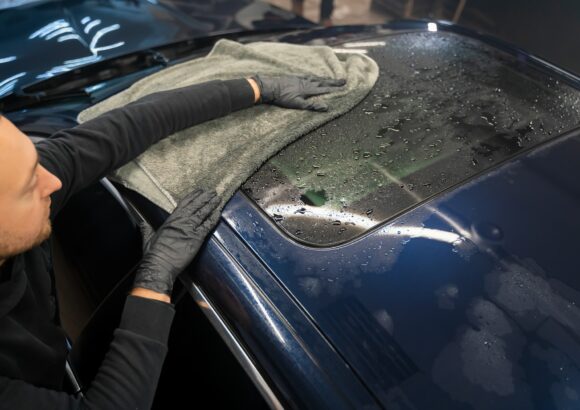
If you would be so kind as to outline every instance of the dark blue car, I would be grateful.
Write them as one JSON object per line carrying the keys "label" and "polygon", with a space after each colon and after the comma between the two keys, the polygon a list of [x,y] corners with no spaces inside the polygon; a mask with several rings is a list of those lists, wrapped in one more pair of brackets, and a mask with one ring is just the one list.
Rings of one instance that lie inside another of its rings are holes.
{"label": "dark blue car", "polygon": [[[205,55],[220,37],[244,42],[263,40],[332,46],[337,52],[366,53],[380,65],[380,78],[371,93],[352,111],[301,138],[264,164],[237,192],[223,211],[222,219],[173,295],[177,313],[155,404],[159,408],[195,408],[206,402],[213,408],[420,409],[580,409],[580,276],[577,263],[580,226],[580,79],[522,50],[443,22],[401,22],[375,26],[349,26],[324,29],[259,2],[101,1],[66,1],[35,4],[0,12],[0,101],[9,118],[31,137],[45,138],[58,129],[73,126],[80,111],[124,89],[140,78],[173,64]],[[91,318],[72,338],[77,346],[70,358],[71,372],[82,388],[96,370],[83,363],[82,354],[102,355],[110,339],[134,267],[141,255],[141,228],[157,228],[168,215],[136,193],[103,180],[72,199],[55,224],[55,266],[70,286],[73,302],[63,303],[63,318],[76,318],[82,302]]]}

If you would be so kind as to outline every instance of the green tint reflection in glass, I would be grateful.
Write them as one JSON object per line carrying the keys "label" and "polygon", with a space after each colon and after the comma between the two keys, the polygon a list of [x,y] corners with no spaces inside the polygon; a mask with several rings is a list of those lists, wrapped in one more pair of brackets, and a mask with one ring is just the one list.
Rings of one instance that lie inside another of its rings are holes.
{"label": "green tint reflection in glass", "polygon": [[[321,155],[313,155],[316,159],[309,163],[303,153],[294,153],[292,147],[288,148],[283,156],[276,156],[269,162],[286,177],[291,185],[299,188],[303,201],[308,205],[328,207],[337,211],[359,201],[389,184],[405,188],[404,179],[420,170],[427,168],[436,162],[443,160],[451,154],[447,153],[421,156],[423,147],[412,145],[408,152],[393,146],[393,142],[379,143],[365,135],[370,144],[364,144],[369,151],[353,148],[343,142],[349,136],[337,135],[338,143]],[[310,145],[311,152],[320,152],[316,145]],[[358,185],[356,189],[348,181],[356,181]],[[356,140],[352,145],[357,146]]]}

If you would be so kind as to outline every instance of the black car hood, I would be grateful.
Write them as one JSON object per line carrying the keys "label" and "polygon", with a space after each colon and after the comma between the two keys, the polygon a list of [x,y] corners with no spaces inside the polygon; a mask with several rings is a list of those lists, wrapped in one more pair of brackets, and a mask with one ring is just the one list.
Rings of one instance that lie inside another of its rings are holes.
{"label": "black car hood", "polygon": [[88,64],[116,56],[187,39],[204,37],[225,32],[302,26],[310,24],[305,20],[296,17],[292,14],[261,2],[244,0],[203,2],[199,1],[87,0],[71,0],[67,1],[42,1],[0,11],[0,99],[25,85],[43,80]]}

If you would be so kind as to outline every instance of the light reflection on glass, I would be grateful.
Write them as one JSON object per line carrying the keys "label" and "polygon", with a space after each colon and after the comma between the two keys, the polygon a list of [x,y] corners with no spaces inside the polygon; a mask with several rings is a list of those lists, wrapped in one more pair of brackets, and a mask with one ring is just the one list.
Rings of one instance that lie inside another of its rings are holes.
{"label": "light reflection on glass", "polygon": [[70,33],[74,33],[74,30],[70,27],[65,27],[54,31],[44,37],[46,39],[44,40],[49,40],[62,34]]}
{"label": "light reflection on glass", "polygon": [[63,73],[80,66],[99,61],[103,58],[98,55],[92,55],[94,56],[85,57],[77,59],[65,61],[63,65],[57,66],[52,68],[46,72],[37,76],[38,79],[45,79],[50,78],[58,74]]}
{"label": "light reflection on glass", "polygon": [[85,34],[88,34],[92,28],[93,28],[101,23],[101,20],[97,19],[87,24],[84,29]]}
{"label": "light reflection on glass", "polygon": [[338,54],[367,54],[368,52],[367,50],[363,49],[345,49],[333,48],[333,51]]}
{"label": "light reflection on glass", "polygon": [[118,30],[121,26],[119,24],[115,24],[104,28],[97,31],[90,43],[90,49],[93,54],[97,54],[98,52],[120,47],[126,43],[124,42],[119,42],[111,45],[98,47],[97,46],[98,41],[106,34],[110,32]]}
{"label": "light reflection on glass", "polygon": [[0,82],[0,97],[1,97],[12,91],[19,78],[20,78],[26,75],[26,72],[22,72],[20,73],[12,76]]}
{"label": "light reflection on glass", "polygon": [[368,47],[376,47],[385,46],[387,42],[383,41],[366,41],[362,42],[353,42],[345,43],[343,46],[346,48]]}
{"label": "light reflection on glass", "polygon": [[91,86],[88,87],[84,90],[88,93],[91,93],[98,90],[103,88],[105,87],[105,83],[101,83]]}
{"label": "light reflection on glass", "polygon": [[55,31],[63,28],[70,27],[69,23],[68,23],[63,19],[58,20],[46,25],[33,33],[29,37],[29,39],[42,38],[51,33]]}
{"label": "light reflection on glass", "polygon": [[[97,30],[90,40],[88,45],[91,55],[84,57],[65,61],[63,64],[54,67],[36,77],[38,79],[46,79],[71,70],[80,66],[96,62],[103,58],[98,53],[123,46],[126,42],[122,41],[111,44],[102,44],[102,40],[105,35],[121,28],[120,24],[114,24]],[[81,19],[81,23],[84,27],[81,33],[78,31],[66,21],[62,19],[57,20],[50,23],[37,30],[29,36],[29,39],[43,39],[48,41],[54,39],[59,43],[70,41],[78,41],[84,47],[88,46],[82,35],[87,34],[101,23],[100,19],[93,20],[89,15]],[[11,89],[15,86],[11,82]],[[4,58],[0,62],[6,62]]]}
{"label": "light reflection on glass", "polygon": [[82,41],[81,37],[76,34],[70,34],[68,35],[62,36],[58,38],[57,42],[61,43],[62,42],[71,40],[75,40]]}
{"label": "light reflection on glass", "polygon": [[0,64],[11,62],[16,60],[16,56],[8,56],[10,57],[0,58]]}
{"label": "light reflection on glass", "polygon": [[437,32],[438,30],[437,24],[432,22],[431,22],[427,24],[427,27],[428,31],[433,32]]}

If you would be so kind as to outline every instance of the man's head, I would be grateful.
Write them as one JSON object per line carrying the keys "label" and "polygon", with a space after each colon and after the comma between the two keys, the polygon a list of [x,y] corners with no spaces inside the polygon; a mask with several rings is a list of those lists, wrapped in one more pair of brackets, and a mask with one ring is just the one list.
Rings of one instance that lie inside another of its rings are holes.
{"label": "man's head", "polygon": [[0,115],[0,264],[7,258],[32,248],[48,238],[51,232],[50,217],[50,195],[61,188],[61,181],[39,164],[37,151],[29,138],[20,131],[6,118]]}

